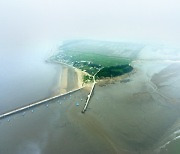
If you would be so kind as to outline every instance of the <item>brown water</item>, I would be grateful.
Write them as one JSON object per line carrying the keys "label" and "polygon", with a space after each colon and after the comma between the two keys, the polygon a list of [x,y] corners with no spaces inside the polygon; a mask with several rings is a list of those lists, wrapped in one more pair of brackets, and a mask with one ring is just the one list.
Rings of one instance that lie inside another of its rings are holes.
{"label": "brown water", "polygon": [[0,114],[18,107],[23,106],[28,104],[54,95],[59,87],[59,79],[61,72],[61,66],[56,64],[46,63],[45,61],[51,53],[47,44],[45,45],[41,45],[37,43],[32,45],[21,45],[15,48],[8,47],[1,49],[0,47],[0,103]]}
{"label": "brown water", "polygon": [[[92,154],[97,153],[110,154],[114,153],[123,154],[156,154],[158,153],[175,154],[179,152],[178,147],[179,143],[178,140],[172,141],[176,136],[172,136],[173,133],[179,129],[179,97],[178,93],[179,83],[179,74],[177,71],[180,65],[161,62],[135,62],[134,65],[136,72],[128,77],[128,82],[124,82],[118,81],[114,84],[109,84],[103,87],[97,85],[87,111],[85,114],[81,114],[88,92],[84,89],[67,96],[48,102],[48,103],[27,111],[11,116],[0,121],[0,153],[12,154],[26,154],[31,153],[36,154],[54,154],[65,153]],[[167,91],[173,91],[173,96]],[[172,76],[170,75],[176,72],[176,76]],[[164,145],[169,141],[171,141],[169,145]],[[71,81],[71,75],[67,80]],[[168,81],[165,76],[169,76]],[[80,105],[76,106],[77,101]],[[157,69],[153,69],[155,65]]]}

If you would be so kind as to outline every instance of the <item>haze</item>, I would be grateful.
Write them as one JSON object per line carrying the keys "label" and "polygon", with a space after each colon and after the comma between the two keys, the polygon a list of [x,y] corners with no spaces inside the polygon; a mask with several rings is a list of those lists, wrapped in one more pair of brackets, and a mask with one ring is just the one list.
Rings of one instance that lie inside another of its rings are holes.
{"label": "haze", "polygon": [[[17,97],[16,102],[23,102],[33,96],[37,95],[38,91],[44,91],[44,86],[48,82],[51,86],[50,78],[52,79],[55,72],[49,70],[49,67],[47,67],[42,64],[48,56],[52,47],[56,48],[62,40],[71,39],[84,38],[108,40],[119,40],[123,39],[130,40],[142,40],[178,44],[180,39],[180,2],[177,0],[123,0],[112,0],[108,1],[98,0],[18,0],[1,0],[0,3],[0,81],[0,94],[1,102],[8,103],[13,101],[15,97],[9,97],[9,94],[13,94]],[[30,83],[41,83],[42,86],[39,85],[37,90],[32,90],[35,87]],[[47,90],[42,96],[47,96]],[[25,100],[21,98],[23,92]],[[45,80],[38,80],[45,77],[46,76]],[[47,80],[47,74],[50,75]],[[31,91],[31,95],[28,94]]]}
{"label": "haze", "polygon": [[57,40],[77,38],[114,39],[134,39],[167,42],[177,42],[180,38],[179,31],[180,23],[180,2],[176,0],[113,0],[109,1],[101,0],[28,0],[24,1],[22,0],[8,0],[0,2],[0,41],[4,44],[18,45],[26,42],[35,42],[39,41],[42,42],[46,40]]}

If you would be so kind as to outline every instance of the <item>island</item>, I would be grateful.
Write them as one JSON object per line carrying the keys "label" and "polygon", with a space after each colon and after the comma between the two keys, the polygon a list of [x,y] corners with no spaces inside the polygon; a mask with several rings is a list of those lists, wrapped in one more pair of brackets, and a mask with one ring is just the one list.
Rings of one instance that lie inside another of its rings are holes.
{"label": "island", "polygon": [[95,74],[95,79],[98,80],[107,78],[111,78],[119,76],[132,71],[133,69],[134,68],[130,65],[131,61],[130,59],[119,57],[112,56],[108,56],[101,54],[93,53],[88,53],[80,51],[63,50],[57,54],[51,57],[50,60],[53,61],[63,63],[78,69],[85,73],[82,78],[84,83],[92,82],[93,81],[93,77]]}
{"label": "island", "polygon": [[86,110],[93,91],[96,83],[100,81],[107,80],[115,78],[119,76],[121,76],[130,72],[134,69],[133,68],[130,64],[131,63],[131,59],[117,56],[106,55],[105,53],[101,52],[100,53],[94,52],[87,52],[80,50],[74,50],[66,48],[62,46],[61,46],[58,53],[54,55],[49,58],[49,61],[54,62],[60,63],[68,66],[74,68],[78,75],[79,83],[80,86],[90,86],[90,92],[88,96],[84,107],[82,111],[83,114]]}

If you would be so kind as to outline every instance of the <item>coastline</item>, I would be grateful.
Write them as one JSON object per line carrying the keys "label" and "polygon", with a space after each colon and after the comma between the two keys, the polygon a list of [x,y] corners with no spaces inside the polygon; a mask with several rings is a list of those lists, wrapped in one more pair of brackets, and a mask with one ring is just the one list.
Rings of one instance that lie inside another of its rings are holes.
{"label": "coastline", "polygon": [[70,90],[81,88],[84,86],[83,79],[83,75],[87,73],[85,72],[84,72],[76,68],[75,68],[68,66],[62,66],[62,73],[59,78],[59,88],[57,93],[62,94],[63,94],[69,91]]}
{"label": "coastline", "polygon": [[121,82],[126,83],[130,81],[130,76],[132,76],[136,71],[137,70],[132,70],[131,72],[115,77],[109,78],[111,77],[109,77],[97,80],[95,81],[97,81],[97,85],[101,87],[104,86],[108,85],[109,84],[115,84],[117,82]]}
{"label": "coastline", "polygon": [[[56,93],[59,94],[64,94],[71,90],[77,89],[80,88],[85,87],[86,90],[91,90],[92,85],[91,81],[90,83],[84,83],[83,80],[83,76],[85,75],[89,75],[88,73],[81,70],[77,68],[73,67],[70,66],[63,63],[61,63],[62,67],[62,72],[59,78],[59,82],[58,83],[59,87]],[[118,81],[127,82],[129,82],[124,80],[124,79],[129,78],[129,76],[135,73],[135,69],[133,72],[127,73],[123,75],[111,78],[106,78],[98,80],[97,79],[98,83],[96,83],[100,86],[104,86],[108,84],[112,84]]]}

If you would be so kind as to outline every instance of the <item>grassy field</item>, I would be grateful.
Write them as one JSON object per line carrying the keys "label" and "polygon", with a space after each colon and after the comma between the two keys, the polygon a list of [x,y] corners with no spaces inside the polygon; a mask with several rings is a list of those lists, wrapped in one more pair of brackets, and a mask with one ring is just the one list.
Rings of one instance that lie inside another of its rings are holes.
{"label": "grassy field", "polygon": [[129,65],[131,61],[130,59],[113,56],[108,56],[103,54],[99,54],[92,52],[93,53],[82,52],[76,51],[66,50],[62,52],[61,52],[57,55],[53,57],[56,61],[60,61],[64,63],[66,63],[80,69],[85,72],[89,73],[89,76],[85,76],[84,75],[83,80],[86,84],[88,82],[92,82],[92,76],[95,75],[101,68],[101,71],[96,75],[96,79],[100,79],[108,77],[113,77],[117,76],[122,75],[131,71],[133,68]]}
{"label": "grassy field", "polygon": [[[70,51],[66,51],[65,54],[69,57],[72,62],[75,61],[90,61],[94,63],[95,64],[101,65],[103,67],[107,67],[111,66],[120,65],[129,64],[131,60],[130,59],[122,58],[113,56],[99,55],[101,54],[89,53],[78,52]],[[73,57],[70,57],[71,56]]]}

